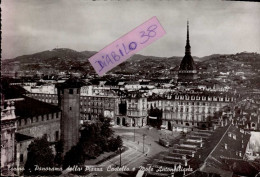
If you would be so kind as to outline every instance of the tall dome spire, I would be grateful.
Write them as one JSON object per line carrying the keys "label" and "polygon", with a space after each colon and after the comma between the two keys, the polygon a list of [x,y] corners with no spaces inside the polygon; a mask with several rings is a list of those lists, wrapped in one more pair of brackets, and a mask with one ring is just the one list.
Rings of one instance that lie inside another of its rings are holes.
{"label": "tall dome spire", "polygon": [[193,59],[191,55],[191,48],[189,38],[189,23],[187,20],[187,36],[185,50],[185,55],[181,62],[179,70],[183,71],[192,70],[196,70],[196,67]]}
{"label": "tall dome spire", "polygon": [[187,83],[194,82],[194,79],[198,79],[197,74],[196,66],[193,59],[191,55],[191,48],[189,38],[189,21],[187,21],[187,36],[185,50],[185,55],[182,60],[179,67],[178,76],[178,82],[181,83]]}
{"label": "tall dome spire", "polygon": [[187,21],[187,37],[185,49],[185,55],[191,55],[191,48],[189,38],[189,21]]}

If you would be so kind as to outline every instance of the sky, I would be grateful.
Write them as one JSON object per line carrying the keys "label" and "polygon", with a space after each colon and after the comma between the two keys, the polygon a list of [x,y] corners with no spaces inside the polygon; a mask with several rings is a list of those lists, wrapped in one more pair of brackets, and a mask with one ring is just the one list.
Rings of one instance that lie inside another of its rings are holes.
{"label": "sky", "polygon": [[156,16],[167,33],[160,39],[156,41],[138,53],[143,55],[164,57],[179,56],[184,56],[186,37],[186,27],[187,19],[189,19],[191,52],[193,56],[201,57],[213,54],[233,54],[244,51],[260,53],[260,3],[252,2],[207,0],[193,1],[166,0],[120,1],[61,0],[2,0],[2,59],[7,59],[16,57],[22,55],[35,53],[56,48],[69,48],[78,51],[98,51],[152,17]]}

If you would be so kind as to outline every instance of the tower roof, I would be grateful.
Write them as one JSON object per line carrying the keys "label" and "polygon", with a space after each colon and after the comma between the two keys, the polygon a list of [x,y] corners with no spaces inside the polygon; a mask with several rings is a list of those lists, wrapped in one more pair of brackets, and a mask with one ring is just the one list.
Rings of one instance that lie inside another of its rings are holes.
{"label": "tower roof", "polygon": [[187,20],[187,37],[185,49],[185,55],[181,62],[179,70],[196,70],[196,67],[193,59],[191,55],[191,48],[189,38],[189,23]]}
{"label": "tower roof", "polygon": [[195,62],[194,61],[191,55],[185,55],[181,62],[179,70],[196,70]]}
{"label": "tower roof", "polygon": [[85,82],[80,79],[76,77],[71,77],[63,83],[60,83],[56,84],[56,87],[59,88],[79,88],[83,86],[87,85]]}

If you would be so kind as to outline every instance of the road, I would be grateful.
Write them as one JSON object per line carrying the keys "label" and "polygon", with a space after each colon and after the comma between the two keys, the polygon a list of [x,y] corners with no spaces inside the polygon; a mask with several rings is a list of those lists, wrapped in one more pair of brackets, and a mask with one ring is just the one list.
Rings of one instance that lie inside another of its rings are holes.
{"label": "road", "polygon": [[[98,166],[102,166],[104,170],[100,172],[93,172],[87,176],[90,177],[95,175],[99,177],[105,176],[117,177],[119,173],[124,173],[121,171],[134,171],[142,165],[150,158],[159,153],[163,151],[168,151],[168,149],[158,144],[159,137],[170,136],[175,137],[179,134],[171,134],[165,135],[166,132],[155,129],[150,130],[147,128],[139,128],[133,129],[135,128],[116,127],[115,129],[114,127],[115,135],[120,135],[123,141],[123,145],[129,148],[129,149],[121,154],[121,165],[122,167],[119,172],[114,170],[118,169],[120,165],[120,155],[117,156],[107,161]],[[144,139],[143,138],[144,133],[146,135]]]}

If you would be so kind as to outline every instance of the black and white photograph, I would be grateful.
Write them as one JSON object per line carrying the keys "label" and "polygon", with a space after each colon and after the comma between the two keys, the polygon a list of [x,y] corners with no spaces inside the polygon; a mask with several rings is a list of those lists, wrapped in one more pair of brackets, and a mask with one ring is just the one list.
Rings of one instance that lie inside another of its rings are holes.
{"label": "black and white photograph", "polygon": [[1,0],[1,7],[1,176],[49,176],[76,177],[80,176],[91,177],[260,177],[260,2],[254,1],[190,0],[29,0]]}

